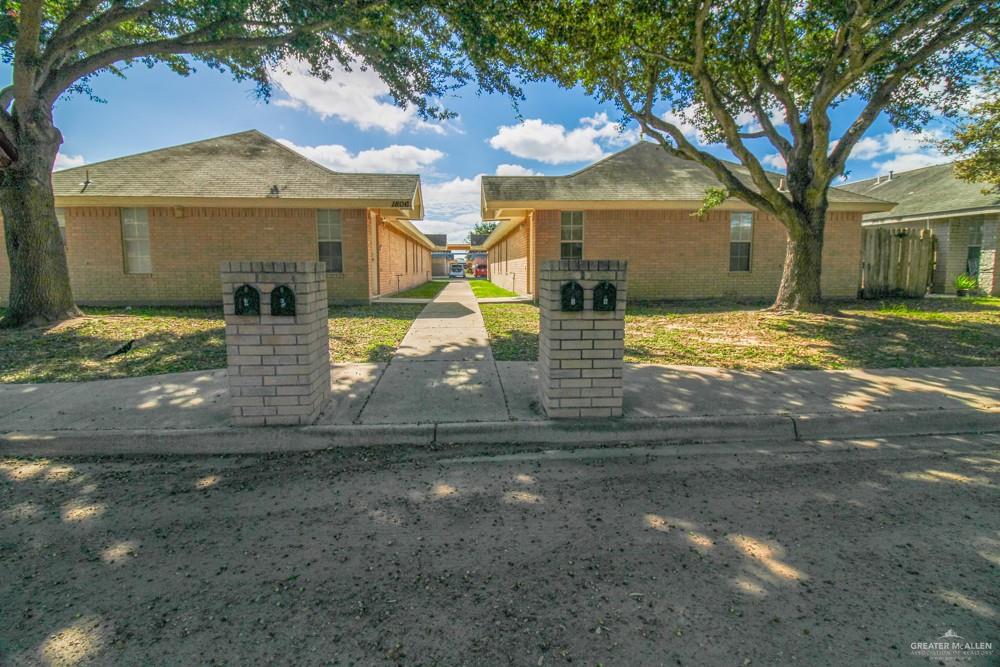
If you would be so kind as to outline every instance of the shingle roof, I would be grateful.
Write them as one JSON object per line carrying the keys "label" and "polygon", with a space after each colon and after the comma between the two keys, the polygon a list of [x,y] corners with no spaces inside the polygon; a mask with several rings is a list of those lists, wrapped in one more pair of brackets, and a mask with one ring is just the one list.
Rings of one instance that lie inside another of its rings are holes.
{"label": "shingle roof", "polygon": [[1000,194],[982,194],[985,184],[970,183],[958,179],[954,173],[953,162],[893,174],[891,179],[884,176],[842,185],[841,189],[899,202],[890,212],[867,213],[862,220],[873,221],[925,215],[937,215],[974,209],[1000,207]]}
{"label": "shingle roof", "polygon": [[442,246],[442,247],[447,245],[447,234],[424,234],[435,246]]}
{"label": "shingle roof", "polygon": [[469,238],[471,246],[481,246],[488,236],[488,234],[470,234]]}
{"label": "shingle roof", "polygon": [[[417,198],[420,177],[416,175],[341,173],[330,170],[308,159],[256,130],[234,134],[109,160],[52,173],[55,196],[219,198],[284,199],[400,200],[411,202]],[[84,187],[88,174],[90,183]]]}
{"label": "shingle roof", "polygon": [[[565,176],[482,176],[482,189],[485,209],[493,209],[496,202],[555,201],[681,201],[702,202],[707,188],[722,185],[707,168],[698,163],[674,157],[652,142],[642,141],[579,171]],[[830,188],[830,202],[865,205],[886,204],[873,198],[836,188]],[[750,188],[756,190],[745,168],[731,163],[731,167]],[[771,173],[772,180],[776,183],[783,177],[779,174]]]}

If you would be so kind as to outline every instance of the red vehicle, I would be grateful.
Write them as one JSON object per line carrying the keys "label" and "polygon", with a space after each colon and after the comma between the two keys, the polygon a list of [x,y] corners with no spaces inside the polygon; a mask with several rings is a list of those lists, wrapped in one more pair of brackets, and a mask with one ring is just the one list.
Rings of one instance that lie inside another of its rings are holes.
{"label": "red vehicle", "polygon": [[483,264],[477,264],[474,269],[474,278],[487,278],[487,266]]}

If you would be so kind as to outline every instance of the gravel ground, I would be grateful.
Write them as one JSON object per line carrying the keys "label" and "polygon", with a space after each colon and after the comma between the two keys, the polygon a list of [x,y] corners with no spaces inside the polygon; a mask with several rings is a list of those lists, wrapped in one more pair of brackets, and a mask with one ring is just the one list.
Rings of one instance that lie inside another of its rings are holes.
{"label": "gravel ground", "polygon": [[[932,641],[947,631],[1000,648],[1000,436],[858,442],[846,448],[798,443],[677,447],[474,458],[471,451],[358,450],[282,456],[77,460],[0,460],[0,664],[585,665],[826,665],[939,664],[911,655],[910,642]],[[973,663],[1000,663],[1000,652]]]}

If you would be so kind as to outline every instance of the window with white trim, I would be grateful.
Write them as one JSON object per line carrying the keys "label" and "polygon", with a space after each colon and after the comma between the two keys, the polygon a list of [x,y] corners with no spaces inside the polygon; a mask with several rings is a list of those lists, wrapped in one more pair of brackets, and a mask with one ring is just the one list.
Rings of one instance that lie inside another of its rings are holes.
{"label": "window with white trim", "polygon": [[565,260],[577,260],[582,259],[583,251],[583,211],[562,211],[560,223],[560,259]]}
{"label": "window with white trim", "polygon": [[148,215],[148,210],[144,208],[121,208],[121,216],[122,234],[124,257],[124,272],[130,274],[147,274],[152,273],[150,250]]}
{"label": "window with white trim", "polygon": [[342,224],[341,209],[319,209],[317,213],[318,260],[326,262],[326,273],[343,273],[342,245]]}
{"label": "window with white trim", "polygon": [[753,214],[749,212],[733,212],[730,217],[730,249],[729,272],[750,272],[751,262]]}
{"label": "window with white trim", "polygon": [[59,230],[64,247],[66,244],[66,208],[55,208],[55,216],[57,220]]}

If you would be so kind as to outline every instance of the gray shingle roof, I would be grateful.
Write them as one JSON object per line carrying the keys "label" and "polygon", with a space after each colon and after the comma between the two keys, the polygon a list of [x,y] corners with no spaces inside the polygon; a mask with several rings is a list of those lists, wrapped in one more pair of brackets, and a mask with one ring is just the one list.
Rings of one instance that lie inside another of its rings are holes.
{"label": "gray shingle roof", "polygon": [[985,184],[969,183],[958,179],[954,173],[953,162],[893,174],[891,179],[882,176],[880,182],[875,178],[842,185],[841,189],[899,202],[891,211],[865,214],[864,221],[895,219],[911,216],[936,215],[973,209],[1000,207],[1000,194],[985,195],[981,191],[986,188]]}
{"label": "gray shingle roof", "polygon": [[[235,198],[379,200],[414,200],[419,186],[419,175],[341,173],[332,171],[308,159],[256,130],[234,134],[109,160],[53,173],[52,180],[56,196],[121,197]],[[90,182],[85,189],[82,185],[88,174]]]}
{"label": "gray shingle roof", "polygon": [[469,238],[471,246],[481,246],[488,236],[488,234],[470,234]]}
{"label": "gray shingle roof", "polygon": [[447,239],[447,234],[424,234],[435,246],[446,246],[448,242]]}
{"label": "gray shingle roof", "polygon": [[[565,176],[482,176],[482,189],[486,209],[493,209],[495,202],[539,201],[702,201],[707,188],[722,185],[707,168],[698,163],[677,158],[651,142],[642,141],[579,171]],[[830,190],[830,203],[883,204],[873,198],[836,188]],[[751,189],[755,189],[745,168],[732,163],[732,168]],[[770,175],[776,184],[782,176],[775,173]]]}

